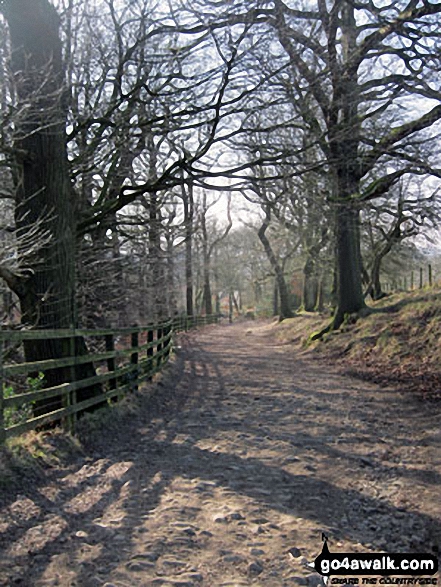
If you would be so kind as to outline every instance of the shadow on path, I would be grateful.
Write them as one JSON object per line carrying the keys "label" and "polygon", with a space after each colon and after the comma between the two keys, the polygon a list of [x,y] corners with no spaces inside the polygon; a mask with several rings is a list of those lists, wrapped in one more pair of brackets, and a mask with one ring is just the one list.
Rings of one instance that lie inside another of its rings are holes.
{"label": "shadow on path", "polygon": [[[196,549],[199,553],[208,548],[201,533],[184,526],[197,518],[200,527],[204,508],[224,496],[249,505],[237,522],[251,536],[250,512],[261,511],[291,519],[293,527],[326,531],[336,539],[372,550],[394,552],[434,550],[441,535],[440,517],[410,502],[394,503],[395,494],[380,494],[391,483],[410,483],[424,491],[438,491],[441,476],[415,447],[415,433],[430,448],[440,440],[421,422],[421,416],[403,403],[398,394],[382,394],[377,388],[322,371],[320,365],[294,358],[287,347],[266,349],[264,341],[244,336],[243,326],[211,328],[186,338],[172,367],[162,380],[133,398],[127,410],[116,410],[112,427],[90,433],[83,449],[89,457],[70,466],[69,472],[49,472],[45,481],[2,503],[0,585],[46,586],[59,584],[93,587],[120,579],[120,585],[156,585],[151,576],[164,577],[158,569],[162,557],[181,549],[183,558]],[[161,528],[159,513],[167,512],[167,498],[182,521],[185,535],[175,536],[175,528]],[[282,585],[281,579],[267,577],[265,585]],[[221,559],[228,544],[211,555]],[[305,549],[321,547],[318,541]],[[388,412],[395,415],[389,422]]]}

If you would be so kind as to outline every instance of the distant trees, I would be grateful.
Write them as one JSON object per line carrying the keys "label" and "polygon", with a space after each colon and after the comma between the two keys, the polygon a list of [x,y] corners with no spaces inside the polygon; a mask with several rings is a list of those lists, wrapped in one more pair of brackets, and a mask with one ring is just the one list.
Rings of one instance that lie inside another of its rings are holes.
{"label": "distant trees", "polygon": [[194,297],[193,274],[193,243],[194,235],[195,213],[195,208],[193,188],[193,184],[191,181],[186,184],[183,183],[181,187],[181,196],[183,207],[184,241],[185,245],[185,308],[187,316],[193,317],[194,313]]}
{"label": "distant trees", "polygon": [[[362,283],[362,268],[360,211],[376,198],[386,198],[389,191],[404,176],[439,176],[439,150],[436,138],[441,117],[440,95],[433,84],[434,76],[439,75],[439,56],[438,15],[441,11],[441,2],[396,0],[380,7],[370,3],[362,3],[318,1],[303,9],[282,0],[276,0],[270,4],[255,8],[266,24],[264,28],[268,40],[265,49],[274,58],[269,62],[264,53],[260,53],[262,74],[268,80],[267,93],[279,97],[279,104],[272,109],[280,116],[277,122],[266,117],[262,133],[262,116],[255,128],[265,147],[260,153],[260,165],[277,160],[291,166],[292,177],[319,171],[326,177],[327,191],[325,210],[332,210],[332,218],[326,213],[323,220],[333,225],[336,255],[336,311],[332,327],[339,327],[346,313],[357,313],[365,307]],[[287,135],[287,129],[291,129],[291,138],[281,146],[281,138]],[[277,173],[270,165],[266,178]]]}
{"label": "distant trees", "polygon": [[[209,225],[208,214],[210,208],[218,203],[219,198],[208,202],[206,191],[202,191],[197,211],[197,220],[199,231],[195,236],[200,240],[202,257],[202,306],[206,315],[210,315],[214,313],[211,281],[212,263],[213,254],[226,238],[232,227],[231,206],[231,198],[228,196],[226,212],[226,223],[224,227],[219,230],[216,226],[217,223],[212,223],[211,230]],[[210,239],[209,231],[212,234]]]}
{"label": "distant trees", "polygon": [[[284,268],[274,253],[273,249],[266,233],[271,221],[271,209],[268,204],[265,208],[265,215],[262,223],[257,232],[259,239],[262,244],[271,266],[275,274],[275,313],[279,314],[281,320],[292,317],[292,309],[289,288],[285,279]],[[277,305],[280,298],[280,309]]]}
{"label": "distant trees", "polygon": [[403,241],[421,234],[425,229],[429,229],[438,225],[441,217],[438,196],[438,190],[430,186],[430,181],[421,182],[407,178],[408,180],[402,179],[391,189],[386,197],[376,199],[370,208],[366,208],[363,212],[362,225],[367,250],[364,252],[365,264],[365,295],[370,295],[373,300],[377,300],[385,296],[380,279],[382,265],[387,255],[398,248]]}
{"label": "distant trees", "polygon": [[[307,93],[317,106],[308,110],[309,124],[325,158],[335,219],[337,258],[337,307],[334,326],[340,325],[345,313],[357,312],[364,307],[361,279],[361,262],[359,210],[363,202],[382,196],[405,174],[429,172],[429,168],[421,162],[415,140],[417,134],[436,123],[441,117],[440,105],[430,105],[422,116],[409,109],[404,118],[399,115],[398,104],[412,97],[435,97],[428,86],[420,80],[429,74],[436,52],[436,20],[431,16],[441,11],[441,3],[392,2],[388,7],[378,9],[369,4],[357,6],[342,1],[332,5],[319,1],[317,13],[293,12],[282,1],[276,1],[274,26],[280,42],[289,56],[299,85],[305,88],[298,96]],[[378,128],[383,120],[390,129],[378,134]],[[314,27],[318,33],[309,36]]]}
{"label": "distant trees", "polygon": [[[17,253],[16,261],[0,264],[0,275],[20,297],[24,322],[37,326],[105,325],[126,320],[125,306],[132,305],[131,321],[165,316],[184,308],[190,316],[201,290],[205,313],[213,310],[212,285],[222,279],[215,258],[229,240],[230,220],[216,231],[200,194],[231,190],[233,199],[245,192],[263,212],[259,235],[277,283],[282,318],[291,314],[288,267],[274,249],[270,225],[289,231],[303,269],[303,307],[309,312],[322,304],[322,282],[335,283],[336,311],[332,327],[338,327],[346,313],[363,311],[366,291],[378,298],[381,263],[395,244],[424,224],[438,197],[435,190],[441,176],[437,138],[441,117],[440,94],[434,81],[439,74],[440,39],[437,31],[441,2],[395,0],[379,7],[371,2],[352,3],[346,0],[319,0],[304,6],[282,0],[225,3],[208,0],[159,5],[147,0],[86,0],[82,2],[34,0],[35,24],[28,24],[29,0],[2,0],[0,26],[9,30],[13,54],[5,41],[1,45],[0,111],[2,126],[0,170],[14,218],[5,237]],[[396,195],[401,181],[409,177],[435,178],[430,203],[426,192]],[[37,224],[40,246],[29,248],[29,237],[36,238]]]}
{"label": "distant trees", "polygon": [[[258,225],[256,220],[256,225],[237,225],[229,233],[226,239],[222,242],[222,246],[216,249],[213,261],[213,272],[218,293],[222,295],[224,303],[230,296],[239,301],[243,313],[249,312],[265,315],[272,315],[274,303],[274,275],[268,259],[257,235]],[[280,252],[277,243],[272,242],[272,246],[275,250],[275,254],[279,256]],[[231,298],[232,307],[235,301]]]}

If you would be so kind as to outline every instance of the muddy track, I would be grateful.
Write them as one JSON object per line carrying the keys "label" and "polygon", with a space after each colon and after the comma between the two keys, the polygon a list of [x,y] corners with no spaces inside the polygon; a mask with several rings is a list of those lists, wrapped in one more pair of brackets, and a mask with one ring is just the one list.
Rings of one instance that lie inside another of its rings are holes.
{"label": "muddy track", "polygon": [[143,390],[133,401],[129,413],[116,419],[113,429],[94,431],[85,447],[85,453],[23,488],[19,495],[4,496],[0,516],[0,585],[99,587],[200,586],[205,587],[258,585],[265,587],[320,584],[320,577],[305,565],[321,552],[321,532],[327,533],[331,550],[346,552],[438,552],[441,535],[440,483],[441,479],[441,436],[437,411],[398,392],[339,375],[316,360],[297,356],[292,347],[269,344],[268,327],[250,323],[207,328],[182,339],[175,363],[160,383]]}

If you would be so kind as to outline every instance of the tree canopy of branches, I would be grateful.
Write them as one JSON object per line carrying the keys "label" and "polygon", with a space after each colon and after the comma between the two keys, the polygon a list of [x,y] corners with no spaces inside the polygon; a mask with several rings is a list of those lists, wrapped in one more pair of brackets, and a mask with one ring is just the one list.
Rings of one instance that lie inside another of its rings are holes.
{"label": "tree canopy of branches", "polygon": [[[125,299],[126,282],[151,285],[150,299],[166,284],[167,291],[176,287],[174,254],[185,241],[187,310],[193,312],[192,243],[199,228],[205,247],[205,309],[212,309],[210,282],[210,241],[204,216],[197,220],[193,189],[245,192],[264,209],[267,224],[270,217],[295,234],[304,262],[306,307],[314,308],[321,268],[319,257],[335,248],[336,311],[332,327],[338,327],[347,313],[364,311],[366,289],[378,293],[378,265],[397,239],[408,235],[427,220],[427,194],[412,200],[395,192],[405,178],[441,180],[438,141],[441,115],[440,94],[436,80],[440,72],[439,2],[423,0],[393,0],[387,3],[341,0],[258,0],[221,3],[215,0],[169,3],[104,0],[3,0],[0,4],[10,38],[1,47],[1,161],[7,198],[14,201],[14,229],[19,264],[1,264],[1,275],[20,298],[23,321],[32,325],[67,327],[78,323],[75,266],[79,274],[80,314],[107,290],[81,267],[112,267],[113,298]],[[40,225],[38,255],[29,254],[29,237]],[[273,266],[284,300],[283,272],[273,254]],[[158,316],[176,310],[171,294],[162,309],[155,303]],[[361,246],[361,233],[370,230],[371,253]],[[395,221],[388,225],[384,218],[393,208]],[[270,247],[263,228],[260,233],[268,253]],[[282,314],[292,313],[287,301]],[[152,310],[147,303],[140,317]],[[32,25],[26,15],[35,13]]]}
{"label": "tree canopy of branches", "polygon": [[[337,271],[337,308],[333,327],[339,327],[346,313],[358,312],[364,308],[360,243],[360,211],[366,203],[387,195],[389,191],[402,177],[411,175],[439,177],[439,151],[437,143],[441,115],[440,94],[434,82],[439,68],[440,40],[438,32],[441,3],[395,1],[383,6],[370,2],[318,1],[303,9],[281,0],[274,0],[266,10],[268,24],[281,47],[273,71],[280,71],[284,61],[286,70],[276,76],[280,87],[284,86],[291,114],[288,119],[293,127],[299,126],[290,150],[314,155],[299,161],[298,155],[291,158],[294,174],[307,173],[313,168],[325,170],[329,193],[328,200],[334,212]],[[267,135],[265,148],[268,153],[269,140]],[[282,111],[286,119],[287,105]],[[273,134],[277,125],[269,128]]]}

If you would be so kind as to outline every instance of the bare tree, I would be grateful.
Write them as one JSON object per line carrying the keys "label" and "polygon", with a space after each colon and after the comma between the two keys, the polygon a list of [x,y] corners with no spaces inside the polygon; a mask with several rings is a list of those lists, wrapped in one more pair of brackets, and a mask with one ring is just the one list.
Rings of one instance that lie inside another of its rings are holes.
{"label": "bare tree", "polygon": [[381,269],[386,256],[392,253],[405,240],[418,235],[426,228],[435,228],[440,222],[440,211],[438,197],[438,189],[431,189],[429,185],[422,184],[414,181],[402,179],[390,192],[386,197],[372,203],[372,207],[364,211],[362,228],[364,228],[365,240],[368,244],[368,250],[365,256],[367,270],[365,295],[370,295],[375,301],[385,296],[381,283]]}
{"label": "bare tree", "polygon": [[[403,175],[439,176],[439,152],[436,139],[441,117],[440,96],[432,82],[439,69],[439,36],[437,32],[437,16],[441,11],[441,3],[433,2],[396,0],[380,7],[371,3],[331,2],[319,0],[307,7],[293,7],[282,0],[271,3],[256,3],[247,14],[254,10],[255,30],[261,31],[267,43],[253,48],[261,59],[257,69],[265,82],[259,95],[261,100],[280,100],[273,110],[278,118],[259,115],[247,129],[256,136],[250,144],[265,146],[250,165],[265,165],[267,179],[277,179],[277,171],[271,166],[282,161],[292,166],[290,175],[294,177],[320,169],[327,175],[328,203],[332,206],[334,219],[326,218],[335,231],[337,277],[337,308],[330,328],[339,327],[345,314],[363,311],[365,307],[362,285],[362,264],[360,246],[360,211],[367,202],[383,196]],[[286,128],[292,129],[293,137],[281,145],[280,136],[287,136]],[[245,18],[245,8],[241,5],[234,9]],[[248,182],[250,176],[243,173],[242,178]],[[301,152],[310,155],[299,160]]]}
{"label": "bare tree", "polygon": [[228,194],[226,214],[227,218],[227,222],[224,228],[220,231],[215,229],[215,225],[212,221],[210,230],[208,215],[209,210],[218,203],[219,198],[215,198],[209,203],[206,191],[202,191],[201,198],[198,206],[197,215],[199,231],[198,234],[200,240],[202,252],[202,273],[203,277],[202,292],[202,302],[205,314],[208,315],[213,315],[212,291],[211,284],[211,269],[213,253],[216,249],[228,235],[233,225],[231,214],[231,199]]}

